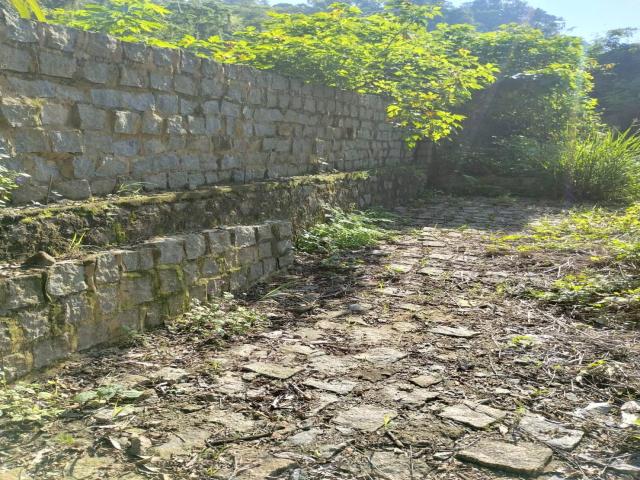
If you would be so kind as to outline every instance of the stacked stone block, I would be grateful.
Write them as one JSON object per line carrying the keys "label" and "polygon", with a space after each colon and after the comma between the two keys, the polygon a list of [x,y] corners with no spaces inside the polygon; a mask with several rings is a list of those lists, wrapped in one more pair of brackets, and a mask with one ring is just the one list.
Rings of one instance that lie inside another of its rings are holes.
{"label": "stacked stone block", "polygon": [[191,299],[205,300],[222,292],[241,290],[293,262],[291,222],[276,221],[254,226],[224,227],[176,236],[151,239],[133,248],[106,251],[78,260],[61,261],[46,269],[38,269],[0,279],[0,349],[1,373],[9,380],[19,377],[32,369],[44,367],[74,352],[114,341],[129,333],[160,325],[166,319],[177,316],[186,311]]}
{"label": "stacked stone block", "polygon": [[304,83],[299,80],[243,66],[223,65],[187,52],[122,42],[101,34],[21,20],[5,12],[0,14],[0,139],[13,157],[10,167],[31,175],[31,182],[15,193],[16,202],[45,199],[51,189],[72,200],[108,194],[129,182],[141,182],[146,190],[187,189],[223,182],[242,182],[299,175],[329,170],[351,171],[402,163],[411,159],[402,142],[402,131],[386,122],[386,99]]}

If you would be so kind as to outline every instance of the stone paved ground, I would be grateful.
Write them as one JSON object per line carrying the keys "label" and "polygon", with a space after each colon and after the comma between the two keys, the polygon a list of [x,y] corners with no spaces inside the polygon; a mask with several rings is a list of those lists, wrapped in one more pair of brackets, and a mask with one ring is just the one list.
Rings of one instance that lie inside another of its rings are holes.
{"label": "stone paved ground", "polygon": [[[479,199],[438,199],[416,207],[397,210],[406,223],[401,237],[376,249],[346,255],[339,266],[301,255],[290,274],[250,294],[245,302],[268,316],[269,325],[220,345],[162,329],[139,338],[135,346],[77,358],[55,371],[63,397],[109,383],[146,391],[136,402],[98,409],[78,408],[39,429],[7,432],[0,441],[0,462],[7,471],[0,478],[160,479],[452,479],[473,480],[532,476],[548,480],[639,478],[631,429],[621,427],[621,406],[632,399],[638,385],[638,334],[614,327],[595,327],[570,321],[558,313],[503,293],[507,285],[542,282],[556,275],[556,266],[543,260],[488,255],[491,234],[516,231],[543,214],[557,214],[557,209],[518,202],[503,203]],[[606,372],[587,366],[606,358]],[[265,296],[276,285],[285,286]]]}

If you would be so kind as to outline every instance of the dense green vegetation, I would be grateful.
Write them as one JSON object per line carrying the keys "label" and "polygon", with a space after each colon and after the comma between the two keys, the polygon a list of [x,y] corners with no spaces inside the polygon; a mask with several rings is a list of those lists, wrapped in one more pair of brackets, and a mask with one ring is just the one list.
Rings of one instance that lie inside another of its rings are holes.
{"label": "dense green vegetation", "polygon": [[351,250],[374,246],[381,241],[391,239],[395,232],[389,228],[393,225],[393,219],[390,215],[375,211],[355,212],[345,212],[339,208],[326,207],[325,216],[325,222],[318,223],[298,236],[296,244],[296,248],[300,251],[311,253],[321,252],[327,254],[333,254],[342,250]]}
{"label": "dense green vegetation", "polygon": [[640,257],[640,202],[623,209],[617,210],[598,208],[577,209],[558,222],[546,221],[531,226],[526,234],[505,236],[496,240],[496,248],[500,251],[514,251],[524,255],[534,255],[538,252],[556,252],[559,258],[558,264],[570,270],[548,287],[527,291],[528,295],[565,308],[574,316],[594,317],[607,321],[612,318],[639,321],[638,308],[640,304],[640,273],[638,268]]}

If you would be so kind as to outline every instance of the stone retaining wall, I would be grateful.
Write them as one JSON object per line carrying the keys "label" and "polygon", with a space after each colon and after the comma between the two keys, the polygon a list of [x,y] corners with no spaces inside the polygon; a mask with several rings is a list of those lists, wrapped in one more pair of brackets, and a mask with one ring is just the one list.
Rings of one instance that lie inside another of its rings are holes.
{"label": "stone retaining wall", "polygon": [[0,10],[0,141],[12,157],[10,168],[30,174],[32,182],[14,193],[16,203],[45,200],[53,191],[73,200],[108,194],[132,181],[142,182],[146,190],[193,189],[203,185],[285,177],[334,170],[349,171],[410,162],[412,154],[404,147],[401,130],[386,122],[386,100],[380,97],[337,90],[242,66],[224,65],[181,51],[122,42],[105,35],[18,19]]}
{"label": "stone retaining wall", "polygon": [[0,279],[0,373],[10,381],[34,369],[46,366],[74,352],[121,338],[129,333],[158,325],[165,320],[185,312],[193,298],[205,301],[209,296],[246,287],[292,262],[292,229],[290,221],[274,221],[255,226],[241,226],[218,228],[180,236],[154,238],[127,250],[111,250],[78,260],[61,261],[46,269],[29,270],[18,274],[9,270],[11,275]]}
{"label": "stone retaining wall", "polygon": [[269,219],[284,219],[292,221],[295,232],[324,219],[324,204],[345,208],[377,206],[393,206],[410,201],[425,187],[426,179],[423,168],[395,167],[367,171],[316,175],[242,185],[208,187],[194,192],[176,192],[80,202],[70,205],[53,205],[47,208],[9,209],[0,212],[0,261],[20,260],[41,250],[57,256],[64,256],[74,235],[83,237],[83,245],[90,248],[106,248],[140,242],[152,236],[194,232],[220,225],[261,223]]}

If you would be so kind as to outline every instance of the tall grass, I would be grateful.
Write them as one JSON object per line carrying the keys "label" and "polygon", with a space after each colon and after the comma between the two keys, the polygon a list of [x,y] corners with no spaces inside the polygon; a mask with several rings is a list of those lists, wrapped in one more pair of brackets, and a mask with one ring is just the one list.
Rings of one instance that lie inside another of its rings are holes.
{"label": "tall grass", "polygon": [[363,212],[362,211],[346,212],[339,208],[326,206],[325,211],[326,222],[317,224],[305,231],[297,238],[296,245],[298,250],[310,253],[318,252],[331,254],[341,250],[352,250],[375,245],[380,241],[392,238],[395,233],[389,228],[393,221],[391,215],[371,210]]}
{"label": "tall grass", "polygon": [[623,132],[619,132],[612,130],[602,131],[593,129],[583,137],[570,141],[560,155],[559,164],[559,179],[564,190],[578,200],[592,200],[617,201],[635,199],[640,195],[640,134],[629,129]]}

